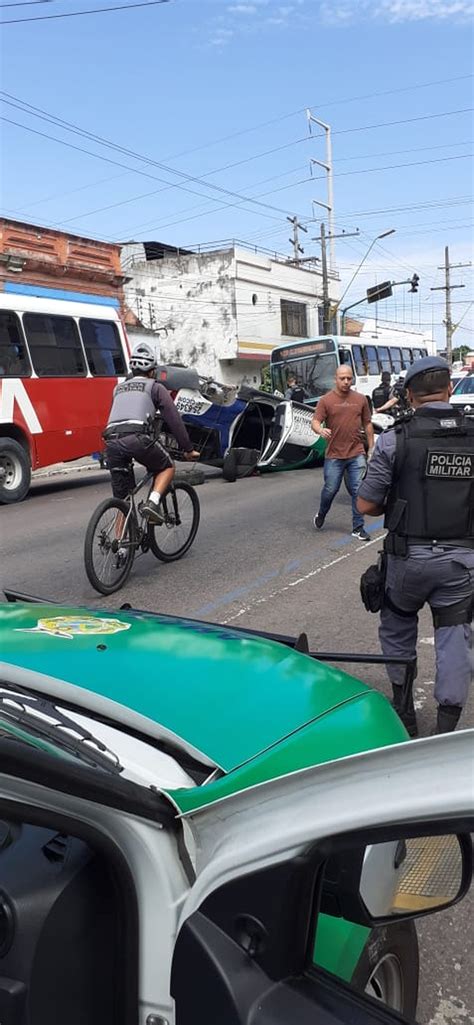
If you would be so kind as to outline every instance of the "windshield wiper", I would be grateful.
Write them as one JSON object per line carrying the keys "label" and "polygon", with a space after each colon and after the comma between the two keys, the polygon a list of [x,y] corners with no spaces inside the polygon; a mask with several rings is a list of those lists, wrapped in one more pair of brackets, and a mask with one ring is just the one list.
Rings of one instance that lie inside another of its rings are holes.
{"label": "windshield wiper", "polygon": [[47,699],[39,698],[32,694],[18,691],[9,687],[0,686],[0,724],[2,718],[17,725],[22,726],[29,732],[56,745],[66,752],[91,766],[119,774],[124,770],[118,756],[84,727],[66,715]]}

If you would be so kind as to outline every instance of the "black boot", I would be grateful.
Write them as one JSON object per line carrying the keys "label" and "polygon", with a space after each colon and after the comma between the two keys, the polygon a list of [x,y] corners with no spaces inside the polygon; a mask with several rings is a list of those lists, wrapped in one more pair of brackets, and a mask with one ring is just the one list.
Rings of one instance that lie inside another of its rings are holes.
{"label": "black boot", "polygon": [[408,700],[404,708],[404,686],[392,684],[393,696],[393,706],[398,715],[405,727],[410,737],[415,738],[418,734],[418,729],[415,710],[413,700],[413,695],[411,691]]}
{"label": "black boot", "polygon": [[437,734],[444,734],[454,731],[459,720],[462,710],[461,706],[444,704],[438,706],[436,727],[434,733]]}

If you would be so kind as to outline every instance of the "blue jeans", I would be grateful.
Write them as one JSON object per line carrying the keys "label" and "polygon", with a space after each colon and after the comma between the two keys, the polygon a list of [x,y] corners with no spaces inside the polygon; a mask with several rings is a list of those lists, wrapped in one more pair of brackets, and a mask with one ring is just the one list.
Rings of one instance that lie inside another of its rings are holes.
{"label": "blue jeans", "polygon": [[324,484],[321,494],[319,512],[323,517],[327,515],[334,499],[340,488],[345,473],[347,470],[347,482],[352,500],[352,509],[353,531],[364,526],[364,519],[356,507],[357,494],[365,472],[367,463],[365,456],[361,455],[348,459],[326,458],[324,464]]}

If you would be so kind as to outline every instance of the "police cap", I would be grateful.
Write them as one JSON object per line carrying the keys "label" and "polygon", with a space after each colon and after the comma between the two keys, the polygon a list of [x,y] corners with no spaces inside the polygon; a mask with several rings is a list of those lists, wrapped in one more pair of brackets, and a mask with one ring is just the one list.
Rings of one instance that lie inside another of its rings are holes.
{"label": "police cap", "polygon": [[437,370],[450,370],[449,364],[442,357],[436,356],[426,356],[415,361],[408,369],[405,376],[404,383],[405,387],[409,387],[414,378],[421,374]]}

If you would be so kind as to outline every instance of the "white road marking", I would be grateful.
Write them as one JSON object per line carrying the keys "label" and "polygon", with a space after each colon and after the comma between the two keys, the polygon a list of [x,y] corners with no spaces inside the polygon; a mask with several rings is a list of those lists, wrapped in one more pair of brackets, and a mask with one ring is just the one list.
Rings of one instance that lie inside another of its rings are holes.
{"label": "white road marking", "polygon": [[361,551],[381,541],[385,535],[382,534],[363,544],[312,570],[300,577],[277,589],[266,595],[252,599],[236,613],[221,621],[224,626],[246,614],[259,605],[263,605],[293,588],[304,583],[308,580],[316,576],[351,557],[357,552]]}

